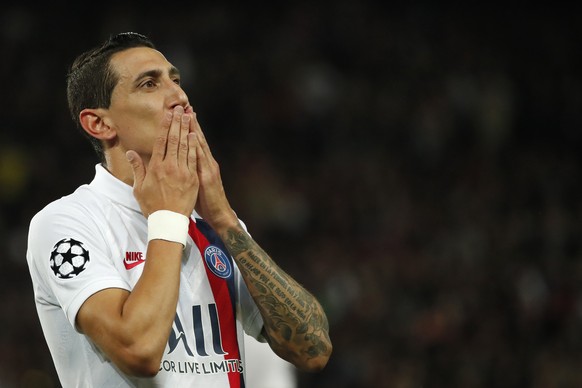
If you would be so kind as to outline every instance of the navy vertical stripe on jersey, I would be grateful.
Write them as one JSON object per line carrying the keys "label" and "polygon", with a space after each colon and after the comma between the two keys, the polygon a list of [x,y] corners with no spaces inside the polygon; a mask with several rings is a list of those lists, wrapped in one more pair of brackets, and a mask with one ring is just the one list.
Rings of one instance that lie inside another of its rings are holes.
{"label": "navy vertical stripe on jersey", "polygon": [[195,341],[197,352],[202,356],[209,356],[205,348],[203,327],[202,322],[202,318],[201,307],[200,305],[196,305],[192,307],[192,312],[194,327]]}

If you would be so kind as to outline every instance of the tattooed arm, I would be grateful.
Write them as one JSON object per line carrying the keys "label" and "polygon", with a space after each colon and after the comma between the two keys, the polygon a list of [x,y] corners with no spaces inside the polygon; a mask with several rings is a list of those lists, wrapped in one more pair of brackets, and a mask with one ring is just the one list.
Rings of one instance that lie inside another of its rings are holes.
{"label": "tattooed arm", "polygon": [[249,290],[259,309],[264,321],[264,333],[272,349],[281,357],[303,370],[316,371],[322,369],[326,364],[330,356],[332,349],[327,318],[321,306],[314,296],[307,291],[277,265],[260,247],[240,225],[228,228],[220,233],[221,237],[230,253],[236,261]]}
{"label": "tattooed arm", "polygon": [[212,227],[219,235],[237,264],[249,291],[258,307],[264,322],[263,333],[274,352],[300,369],[308,371],[317,371],[322,369],[328,361],[332,351],[327,318],[319,302],[300,285],[280,268],[259,246],[241,226],[225,195],[218,164],[213,156],[195,115],[191,121],[191,131],[197,138],[199,146],[196,151],[198,172],[200,184],[196,210]]}

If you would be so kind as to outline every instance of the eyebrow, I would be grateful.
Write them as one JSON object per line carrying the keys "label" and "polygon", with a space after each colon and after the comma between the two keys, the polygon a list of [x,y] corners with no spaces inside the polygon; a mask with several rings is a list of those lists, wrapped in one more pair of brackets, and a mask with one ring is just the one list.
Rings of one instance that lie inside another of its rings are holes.
{"label": "eyebrow", "polygon": [[[153,78],[159,78],[163,75],[163,71],[159,69],[152,69],[138,74],[134,81],[134,85],[137,85],[142,79],[150,77]],[[180,72],[175,66],[171,66],[168,70],[168,74],[170,77],[175,76],[179,76]]]}

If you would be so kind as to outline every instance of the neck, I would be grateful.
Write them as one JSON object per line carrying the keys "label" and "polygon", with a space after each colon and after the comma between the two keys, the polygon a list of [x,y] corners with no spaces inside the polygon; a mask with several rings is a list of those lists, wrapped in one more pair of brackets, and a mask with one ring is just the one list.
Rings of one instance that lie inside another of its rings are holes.
{"label": "neck", "polygon": [[[114,176],[118,179],[131,186],[133,186],[134,182],[134,177],[133,170],[125,155],[125,152],[121,152],[118,150],[111,149],[105,152],[105,166],[108,171]],[[142,159],[146,167],[149,161]]]}

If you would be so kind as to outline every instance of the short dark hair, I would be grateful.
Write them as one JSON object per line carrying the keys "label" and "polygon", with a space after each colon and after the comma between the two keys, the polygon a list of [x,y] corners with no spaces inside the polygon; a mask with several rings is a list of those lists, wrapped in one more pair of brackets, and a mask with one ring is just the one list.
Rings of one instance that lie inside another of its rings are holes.
{"label": "short dark hair", "polygon": [[87,136],[103,163],[104,155],[102,142],[86,133],[82,128],[79,118],[79,113],[85,108],[109,108],[111,101],[112,92],[118,81],[118,76],[110,66],[111,57],[116,53],[130,48],[139,47],[156,48],[151,40],[142,34],[131,32],[124,32],[112,36],[100,45],[79,55],[74,61],[67,76],[67,97],[70,112],[74,121],[78,127]]}

